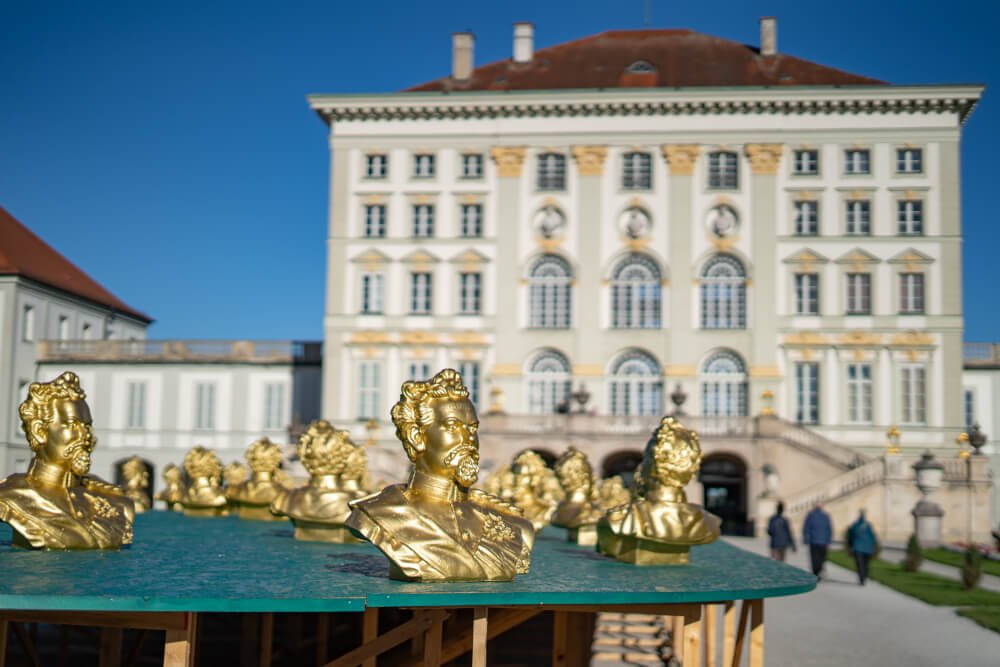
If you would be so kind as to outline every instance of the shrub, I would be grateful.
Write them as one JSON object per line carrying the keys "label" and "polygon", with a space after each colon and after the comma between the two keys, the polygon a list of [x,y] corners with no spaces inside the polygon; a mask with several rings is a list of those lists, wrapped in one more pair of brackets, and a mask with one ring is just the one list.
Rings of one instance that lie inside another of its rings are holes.
{"label": "shrub", "polygon": [[975,546],[970,545],[965,551],[964,560],[962,568],[962,587],[967,590],[975,588],[981,579],[982,573],[982,555]]}
{"label": "shrub", "polygon": [[919,570],[923,560],[923,552],[915,534],[911,534],[906,546],[906,554],[902,564],[904,570],[908,572],[915,572]]}

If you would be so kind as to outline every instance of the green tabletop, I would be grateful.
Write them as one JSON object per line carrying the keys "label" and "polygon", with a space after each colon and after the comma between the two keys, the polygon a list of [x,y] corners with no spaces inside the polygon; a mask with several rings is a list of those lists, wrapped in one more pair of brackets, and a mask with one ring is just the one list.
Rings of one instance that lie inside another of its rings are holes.
{"label": "green tabletop", "polygon": [[720,542],[692,549],[690,565],[638,567],[606,558],[590,549],[567,543],[561,530],[548,528],[538,536],[532,557],[532,572],[511,582],[431,584],[389,581],[387,560],[369,544],[338,545],[295,541],[289,523],[248,521],[235,518],[189,518],[175,513],[151,512],[137,517],[134,545],[119,552],[39,552],[11,548],[9,527],[0,524],[0,609],[123,611],[277,612],[360,611],[367,607],[446,606],[667,604],[766,598],[807,592],[815,587],[815,577],[803,571]]}

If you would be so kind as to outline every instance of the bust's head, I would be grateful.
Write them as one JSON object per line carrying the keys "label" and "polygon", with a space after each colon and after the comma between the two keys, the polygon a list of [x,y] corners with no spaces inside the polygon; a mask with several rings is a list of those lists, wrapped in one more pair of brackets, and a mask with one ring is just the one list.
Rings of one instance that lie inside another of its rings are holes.
{"label": "bust's head", "polygon": [[223,478],[227,486],[236,486],[246,481],[249,475],[247,465],[237,461],[233,461],[226,465],[223,471]]}
{"label": "bust's head", "polygon": [[648,442],[642,466],[644,481],[648,485],[682,488],[696,475],[700,467],[701,451],[697,433],[686,428],[673,417],[664,417],[661,423]]}
{"label": "bust's head", "polygon": [[393,407],[391,413],[396,432],[416,470],[436,476],[449,478],[463,487],[470,487],[478,478],[479,466],[478,417],[459,373],[451,369],[444,369],[427,382],[404,382],[400,399]]}
{"label": "bust's head", "polygon": [[215,452],[199,445],[189,450],[184,459],[184,468],[189,478],[193,481],[199,479],[209,479],[214,483],[218,483],[222,470],[221,462]]}
{"label": "bust's head", "polygon": [[162,477],[168,485],[181,484],[183,481],[183,475],[181,469],[172,462],[163,468]]}
{"label": "bust's head", "polygon": [[246,458],[250,468],[255,473],[272,473],[280,466],[282,458],[281,448],[277,444],[272,442],[266,437],[253,442],[248,448],[246,454]]}
{"label": "bust's head", "polygon": [[346,480],[362,482],[368,472],[368,458],[366,449],[362,446],[354,446],[348,454],[342,474],[342,478]]}
{"label": "bust's head", "polygon": [[334,475],[343,473],[349,455],[354,447],[348,431],[335,429],[327,423],[325,428],[317,431],[309,437],[304,436],[299,440],[298,453],[301,461],[306,470],[313,476]]}
{"label": "bust's head", "polygon": [[91,413],[77,375],[71,372],[65,372],[54,380],[46,383],[33,383],[29,386],[28,397],[19,405],[19,416],[29,444],[37,459],[45,463],[58,466],[79,476],[87,474],[91,464],[91,453],[97,441],[93,433]]}
{"label": "bust's head", "polygon": [[122,469],[122,475],[128,488],[137,489],[145,489],[149,487],[149,469],[145,462],[138,457],[134,456],[124,462]]}
{"label": "bust's head", "polygon": [[592,492],[593,482],[593,469],[585,454],[571,445],[555,463],[554,470],[560,484],[567,494],[582,492],[589,496]]}

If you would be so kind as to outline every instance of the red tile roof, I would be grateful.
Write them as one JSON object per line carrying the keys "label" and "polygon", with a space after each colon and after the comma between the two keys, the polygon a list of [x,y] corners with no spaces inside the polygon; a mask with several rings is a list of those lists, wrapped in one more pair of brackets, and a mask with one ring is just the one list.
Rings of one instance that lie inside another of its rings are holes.
{"label": "red tile roof", "polygon": [[31,231],[2,207],[0,207],[0,275],[16,275],[30,279],[148,323],[153,321],[151,317],[130,307],[116,297]]}
{"label": "red tile roof", "polygon": [[[475,69],[467,81],[458,82],[446,77],[412,87],[407,91],[461,91],[571,89],[633,87],[691,87],[843,85],[878,85],[886,82],[849,73],[781,53],[764,57],[756,47],[689,30],[657,30],[610,31],[537,50],[529,63],[515,63],[510,59],[487,64]],[[644,61],[653,67],[652,73],[639,65],[635,74],[626,70]]]}

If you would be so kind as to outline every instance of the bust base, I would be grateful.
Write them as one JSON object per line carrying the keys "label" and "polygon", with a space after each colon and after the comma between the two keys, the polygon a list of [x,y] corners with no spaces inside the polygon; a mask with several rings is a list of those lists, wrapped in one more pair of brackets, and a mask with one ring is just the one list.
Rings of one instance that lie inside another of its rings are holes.
{"label": "bust base", "polygon": [[270,512],[270,505],[252,505],[244,503],[236,503],[237,516],[241,519],[267,521],[286,521],[286,516],[276,516]]}
{"label": "bust base", "polygon": [[337,543],[358,543],[363,541],[353,535],[347,527],[342,524],[327,524],[293,519],[292,521],[295,526],[294,538],[298,540],[316,542]]}
{"label": "bust base", "polygon": [[658,541],[643,539],[633,535],[619,535],[602,531],[598,548],[601,553],[621,561],[637,565],[684,565],[689,563],[690,545],[682,544],[671,544]]}
{"label": "bust base", "polygon": [[597,530],[596,523],[592,525],[585,525],[574,528],[567,528],[567,540],[578,544],[582,546],[593,546],[597,544]]}
{"label": "bust base", "polygon": [[215,517],[226,516],[228,513],[228,509],[224,506],[219,507],[183,507],[183,515],[191,517]]}

